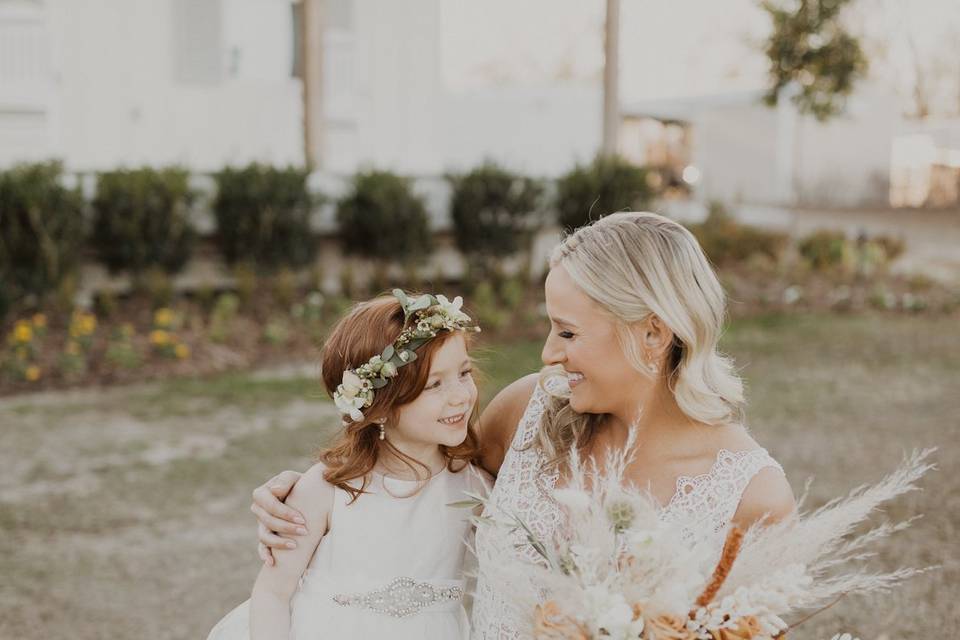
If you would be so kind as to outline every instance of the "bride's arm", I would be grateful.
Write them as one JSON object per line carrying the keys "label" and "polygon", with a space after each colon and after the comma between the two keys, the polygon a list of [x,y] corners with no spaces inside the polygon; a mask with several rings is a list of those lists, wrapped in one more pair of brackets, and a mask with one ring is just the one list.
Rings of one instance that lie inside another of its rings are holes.
{"label": "bride's arm", "polygon": [[745,530],[755,523],[759,522],[770,524],[784,520],[794,514],[796,510],[796,502],[791,488],[784,474],[777,469],[768,467],[759,471],[751,480],[743,494],[737,510],[732,521]]}
{"label": "bride's arm", "polygon": [[275,549],[275,564],[271,566],[265,563],[262,567],[253,588],[250,607],[250,640],[286,640],[289,634],[290,616],[290,601],[297,588],[301,577],[322,537],[327,532],[334,496],[333,487],[323,479],[323,466],[318,464],[306,472],[296,484],[287,499],[287,504],[302,514],[309,533],[301,538],[295,549]]}
{"label": "bride's arm", "polygon": [[536,387],[539,374],[530,374],[512,383],[497,394],[480,415],[478,433],[482,449],[480,461],[482,467],[491,474],[496,476],[512,440],[519,422]]}

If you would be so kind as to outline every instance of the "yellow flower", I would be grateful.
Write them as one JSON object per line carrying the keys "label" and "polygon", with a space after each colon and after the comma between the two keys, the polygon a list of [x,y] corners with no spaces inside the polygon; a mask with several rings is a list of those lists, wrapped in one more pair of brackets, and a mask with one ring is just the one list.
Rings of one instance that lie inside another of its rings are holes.
{"label": "yellow flower", "polygon": [[36,365],[32,365],[27,367],[24,373],[26,380],[32,382],[36,381],[40,378],[41,372],[40,368]]}
{"label": "yellow flower", "polygon": [[159,308],[154,315],[154,324],[159,327],[166,328],[172,324],[173,318],[173,312],[168,308]]}
{"label": "yellow flower", "polygon": [[38,328],[45,328],[47,325],[47,319],[45,315],[41,313],[33,314],[32,321],[34,326]]}
{"label": "yellow flower", "polygon": [[14,338],[16,342],[26,343],[31,341],[33,337],[33,330],[30,324],[25,321],[18,321],[15,326],[14,331]]}
{"label": "yellow flower", "polygon": [[176,344],[175,350],[175,354],[178,359],[186,359],[190,354],[190,348],[185,344]]}
{"label": "yellow flower", "polygon": [[169,334],[166,331],[158,329],[150,332],[149,337],[150,343],[158,346],[162,346],[168,344],[170,340]]}
{"label": "yellow flower", "polygon": [[96,319],[93,315],[89,314],[84,314],[80,319],[80,330],[84,335],[88,335],[93,333],[96,327]]}

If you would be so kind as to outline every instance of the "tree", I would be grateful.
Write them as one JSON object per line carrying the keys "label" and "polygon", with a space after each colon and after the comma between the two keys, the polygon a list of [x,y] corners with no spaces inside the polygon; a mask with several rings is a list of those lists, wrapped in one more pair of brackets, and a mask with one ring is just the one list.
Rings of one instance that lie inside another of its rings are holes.
{"label": "tree", "polygon": [[777,104],[782,89],[794,83],[799,89],[792,98],[801,112],[811,114],[822,122],[840,113],[855,83],[866,75],[868,63],[858,38],[851,34],[843,27],[840,15],[843,9],[852,0],[764,0],[762,6],[773,22],[773,31],[765,45],[765,52],[769,60],[769,87],[764,99],[767,104],[773,106]]}

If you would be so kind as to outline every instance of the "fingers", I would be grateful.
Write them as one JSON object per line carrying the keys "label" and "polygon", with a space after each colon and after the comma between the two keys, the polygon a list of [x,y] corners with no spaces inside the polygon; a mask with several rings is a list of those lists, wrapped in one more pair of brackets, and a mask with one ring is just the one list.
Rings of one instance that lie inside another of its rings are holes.
{"label": "fingers", "polygon": [[266,546],[262,543],[258,543],[258,554],[260,558],[266,565],[270,566],[274,566],[275,561],[270,548]]}
{"label": "fingers", "polygon": [[260,524],[270,531],[280,534],[299,535],[307,535],[308,531],[303,524],[292,523],[286,520],[273,516],[257,504],[253,503],[250,508],[257,518]]}
{"label": "fingers", "polygon": [[271,493],[281,500],[285,499],[299,479],[301,474],[297,472],[289,470],[285,470],[267,482],[266,485]]}
{"label": "fingers", "polygon": [[[264,512],[272,516],[297,525],[303,525],[305,521],[300,513],[281,502],[267,486],[261,486],[254,490],[252,495],[253,503],[251,510],[257,513],[253,506],[259,507]],[[265,524],[270,524],[265,521]]]}
{"label": "fingers", "polygon": [[267,552],[272,556],[274,549],[287,550],[291,550],[297,548],[297,542],[291,539],[282,537],[269,530],[261,524],[258,527],[258,539],[260,544],[266,547]]}

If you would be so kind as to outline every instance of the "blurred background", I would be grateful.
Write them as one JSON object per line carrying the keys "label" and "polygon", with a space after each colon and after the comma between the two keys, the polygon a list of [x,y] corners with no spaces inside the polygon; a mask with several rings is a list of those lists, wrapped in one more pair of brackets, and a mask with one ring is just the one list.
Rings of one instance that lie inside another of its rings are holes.
{"label": "blurred background", "polygon": [[884,545],[875,567],[943,565],[891,597],[843,602],[797,629],[796,638],[826,638],[845,630],[867,638],[953,637],[960,610],[958,439],[960,404],[960,5],[954,0],[680,0],[669,3],[635,0],[0,0],[0,575],[0,638],[202,638],[217,619],[247,596],[258,567],[249,491],[282,468],[305,469],[338,420],[317,382],[316,353],[330,324],[354,302],[397,286],[463,296],[485,330],[478,349],[484,402],[516,377],[536,370],[546,330],[541,290],[549,253],[565,231],[617,210],[654,210],[689,226],[713,262],[730,297],[730,322],[722,347],[736,358],[747,384],[751,431],[784,465],[797,494],[812,476],[810,508],[894,468],[905,449],[938,445],[939,472],[879,517],[926,517]]}

